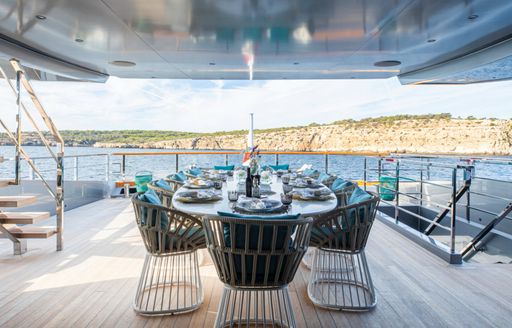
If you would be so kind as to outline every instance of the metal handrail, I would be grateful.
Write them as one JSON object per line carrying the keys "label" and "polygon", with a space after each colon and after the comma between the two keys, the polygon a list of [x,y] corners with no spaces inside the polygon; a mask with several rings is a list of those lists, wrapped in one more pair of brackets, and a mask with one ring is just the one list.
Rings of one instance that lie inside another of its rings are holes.
{"label": "metal handrail", "polygon": [[[377,171],[379,180],[383,176],[388,176],[394,178],[394,185],[380,188],[393,192],[395,198],[394,202],[383,200],[381,203],[395,207],[395,223],[399,222],[398,213],[401,211],[430,224],[426,231],[431,231],[432,227],[442,227],[450,232],[450,239],[449,246],[451,254],[457,254],[461,257],[470,257],[476,250],[476,245],[484,241],[485,235],[492,231],[499,233],[493,229],[500,221],[512,219],[508,216],[512,202],[509,198],[471,190],[471,180],[476,179],[512,184],[512,181],[506,181],[474,176],[474,164],[479,161],[467,159],[465,164],[455,163],[450,165],[442,163],[436,163],[414,160],[407,157],[396,156],[391,158],[387,157],[379,159],[377,169],[367,169],[365,160],[365,177],[367,171]],[[472,210],[492,215],[493,219],[486,225],[480,225],[480,232],[469,242],[470,247],[465,247],[460,250],[455,250],[456,222],[463,220],[457,217],[458,206],[466,209],[466,219],[472,226],[477,227],[470,220],[470,211]],[[436,206],[442,209],[433,221],[402,207],[399,196],[419,201],[421,206],[425,203]],[[441,205],[427,198],[428,194],[424,194],[423,189],[424,184],[432,185],[443,188],[451,189],[451,201],[446,205]],[[506,207],[501,213],[496,213],[471,205],[471,195],[508,202]],[[434,167],[451,170],[452,174],[450,185],[444,185],[424,179],[424,167],[430,168]],[[420,191],[409,192],[400,190],[400,185],[404,183],[403,178],[420,184]],[[420,178],[412,178],[401,174],[402,168],[400,164],[405,165],[411,172],[416,166]],[[448,227],[441,225],[440,220],[450,211],[451,220]],[[480,161],[489,164],[504,164],[508,165],[512,162],[480,159]],[[458,180],[457,175],[458,170],[464,171],[464,176]],[[465,196],[466,203],[458,202]]]}
{"label": "metal handrail", "polygon": [[[19,185],[21,182],[21,160],[23,157],[33,171],[38,175],[50,195],[55,199],[56,205],[56,235],[57,243],[56,247],[58,251],[63,249],[64,202],[64,167],[63,163],[64,153],[64,141],[60,133],[51,119],[45,110],[27,78],[24,70],[17,59],[12,58],[10,63],[16,74],[16,89],[12,84],[4,70],[2,68],[0,72],[3,76],[16,97],[16,102],[18,111],[16,117],[17,125],[16,136],[13,135],[4,122],[0,120],[0,123],[16,147],[15,174],[14,184]],[[56,174],[56,181],[55,192],[50,186],[33,161],[23,148],[21,139],[22,133],[21,117],[22,111],[27,116],[30,122],[37,132],[44,145],[57,165]],[[50,142],[46,138],[38,125],[24,104],[21,100],[21,84],[24,87],[43,121],[51,133],[58,146],[57,154],[54,153],[50,146]],[[15,254],[20,254],[24,251],[21,248],[21,242],[14,238]]]}

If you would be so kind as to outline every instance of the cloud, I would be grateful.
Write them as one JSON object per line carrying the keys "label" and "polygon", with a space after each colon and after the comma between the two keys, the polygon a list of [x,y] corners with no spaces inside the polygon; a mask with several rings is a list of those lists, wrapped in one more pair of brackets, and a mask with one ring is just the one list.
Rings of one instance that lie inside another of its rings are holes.
{"label": "cloud", "polygon": [[[243,129],[248,127],[248,113],[255,112],[255,124],[257,128],[304,125],[314,122],[326,123],[341,119],[352,118],[356,119],[373,116],[403,114],[416,114],[450,112],[455,116],[478,116],[511,118],[508,91],[512,87],[512,82],[500,82],[460,86],[401,86],[396,79],[376,80],[313,80],[227,81],[159,80],[125,79],[111,78],[106,84],[58,82],[32,82],[36,91],[48,112],[60,129],[151,129],[207,132],[225,130]],[[15,99],[6,87],[0,89],[0,105],[3,109],[2,119],[7,120],[10,127],[14,127],[16,110]],[[26,104],[32,104],[25,93],[23,97]]]}

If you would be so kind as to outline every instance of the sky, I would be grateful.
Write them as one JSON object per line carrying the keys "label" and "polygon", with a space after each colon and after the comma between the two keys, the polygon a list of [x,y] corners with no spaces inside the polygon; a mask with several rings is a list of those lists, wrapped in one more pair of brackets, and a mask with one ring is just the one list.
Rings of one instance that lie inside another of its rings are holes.
{"label": "sky", "polygon": [[[450,113],[454,116],[466,117],[470,115],[480,117],[512,118],[512,81],[456,86],[402,86],[396,78],[373,80],[303,80],[233,81],[154,80],[110,78],[105,84],[78,82],[32,82],[38,96],[59,129],[83,129],[114,130],[131,129],[206,132],[248,129],[249,113],[254,113],[256,128],[265,128],[306,125],[313,123],[328,123],[338,120],[405,114]],[[11,127],[15,126],[16,103],[10,89],[5,86],[0,88],[0,98],[1,118]],[[32,104],[25,93],[23,99],[27,105]],[[30,130],[27,121],[23,130]]]}

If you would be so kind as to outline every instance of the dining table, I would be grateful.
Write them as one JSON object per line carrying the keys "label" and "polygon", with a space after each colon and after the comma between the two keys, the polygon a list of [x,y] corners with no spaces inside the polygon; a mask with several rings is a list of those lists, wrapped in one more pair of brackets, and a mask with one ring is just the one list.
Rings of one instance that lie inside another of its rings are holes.
{"label": "dining table", "polygon": [[[181,202],[177,196],[173,197],[172,204],[175,209],[191,215],[204,216],[218,216],[218,212],[222,212],[235,213],[234,206],[235,201],[228,200],[228,191],[235,191],[240,187],[237,180],[232,177],[228,177],[226,181],[222,182],[222,188],[218,191],[222,198],[216,201],[202,202]],[[305,200],[297,199],[293,199],[292,203],[287,207],[285,212],[277,213],[267,213],[263,214],[257,213],[251,215],[277,216],[285,214],[288,215],[298,215],[305,217],[317,216],[331,211],[335,209],[337,205],[337,200],[334,194],[331,190],[328,198],[321,200],[311,199]],[[270,193],[261,196],[268,199],[280,200],[283,192],[283,182],[281,178],[274,174],[270,183]],[[181,192],[192,191],[185,185],[177,190],[175,195],[179,195]],[[244,213],[235,212],[241,214],[248,214]]]}

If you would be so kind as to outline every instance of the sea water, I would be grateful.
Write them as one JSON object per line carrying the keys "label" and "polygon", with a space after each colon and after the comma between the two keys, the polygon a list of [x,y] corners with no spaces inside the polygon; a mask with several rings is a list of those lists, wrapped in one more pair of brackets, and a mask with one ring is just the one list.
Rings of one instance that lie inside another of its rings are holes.
{"label": "sea water", "polygon": [[[66,180],[113,180],[118,180],[122,178],[121,172],[122,156],[112,154],[118,152],[167,152],[172,151],[163,149],[107,148],[81,147],[66,147],[64,163],[65,172],[64,176]],[[379,157],[367,157],[356,155],[329,155],[326,163],[325,155],[308,154],[306,155],[279,155],[279,164],[289,164],[291,168],[298,168],[305,164],[309,164],[321,171],[325,171],[326,165],[328,172],[349,179],[360,180],[364,179],[364,165],[366,157],[367,175],[367,180],[377,180],[377,173]],[[176,171],[176,155],[139,155],[137,156],[126,156],[125,163],[125,173],[128,178],[132,178],[140,171],[151,171],[154,177],[163,177]],[[203,167],[230,164],[241,165],[242,153],[238,154],[202,154],[194,155],[186,154],[178,156],[178,169],[182,170],[192,165]],[[433,166],[429,168],[424,167],[423,177],[438,180],[451,180],[452,171],[451,167],[461,163],[458,157],[443,157],[428,159],[415,159],[415,161],[428,161],[434,165],[439,164],[449,166],[445,168]],[[55,177],[55,161],[49,155],[45,147],[35,146],[24,146],[25,151],[32,157],[43,176],[51,179]],[[475,166],[476,176],[502,180],[512,181],[512,165],[501,165],[476,162]],[[0,164],[0,178],[14,178],[14,166],[15,146],[0,146],[0,155],[8,160]],[[419,178],[419,165],[400,165],[400,176],[415,179]],[[26,162],[22,160],[22,179],[29,179],[35,175]],[[261,155],[261,164],[276,164],[276,155]],[[389,174],[394,174],[394,164],[384,162],[383,169],[390,169]],[[501,157],[505,160],[512,161],[512,157]],[[463,175],[459,170],[459,179]],[[84,157],[72,157],[78,155]]]}

